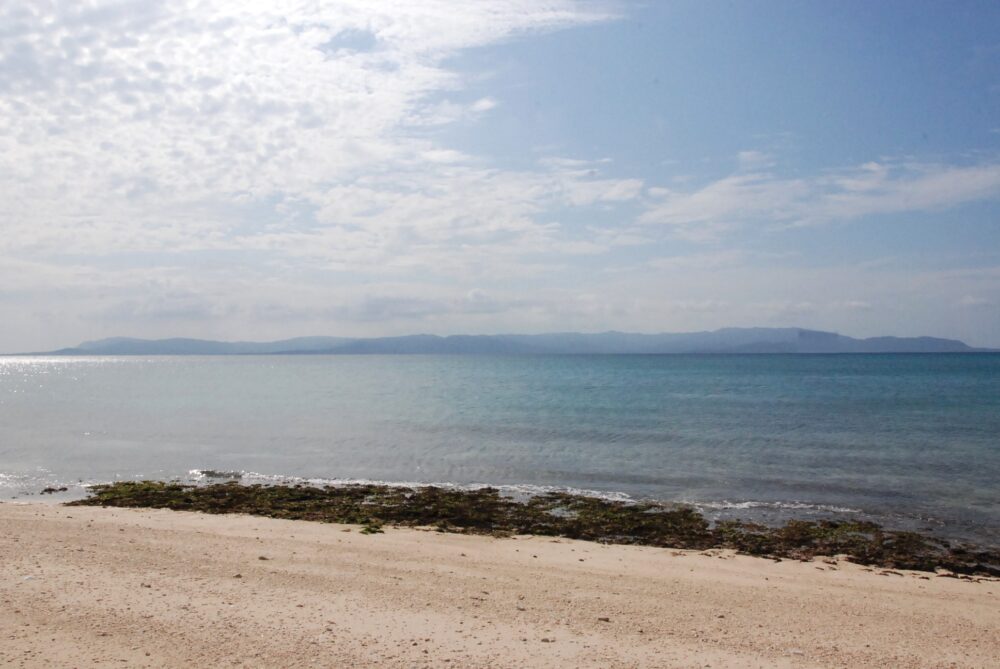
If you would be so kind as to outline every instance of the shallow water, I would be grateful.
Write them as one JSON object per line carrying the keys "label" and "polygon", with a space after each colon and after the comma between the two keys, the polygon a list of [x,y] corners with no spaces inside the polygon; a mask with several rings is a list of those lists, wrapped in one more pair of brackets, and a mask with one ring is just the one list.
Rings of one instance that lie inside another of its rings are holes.
{"label": "shallow water", "polygon": [[204,479],[198,470],[240,471],[245,480],[311,479],[506,485],[514,493],[556,487],[696,503],[713,517],[739,516],[769,520],[841,514],[1000,545],[1000,354],[965,355],[521,356],[339,356],[0,358],[0,497],[30,498],[46,486],[69,487],[68,495],[81,494],[80,484],[130,478]]}

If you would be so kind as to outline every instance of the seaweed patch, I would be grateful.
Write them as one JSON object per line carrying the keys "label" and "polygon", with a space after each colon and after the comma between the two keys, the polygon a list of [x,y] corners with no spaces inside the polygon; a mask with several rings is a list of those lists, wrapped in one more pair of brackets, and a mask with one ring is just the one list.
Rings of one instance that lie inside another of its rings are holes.
{"label": "seaweed patch", "polygon": [[732,549],[748,555],[807,560],[820,556],[842,556],[851,562],[878,567],[926,571],[943,570],[959,574],[1000,576],[1000,551],[980,549],[913,532],[889,530],[870,522],[825,520],[817,521],[792,520],[777,528],[733,519],[712,525],[691,506],[646,502],[634,503],[554,492],[519,501],[502,496],[496,488],[461,490],[430,486],[412,488],[370,484],[318,487],[303,485],[242,485],[236,481],[199,486],[170,482],[142,481],[92,486],[88,498],[67,503],[71,505],[161,508],[218,514],[242,513],[276,518],[362,525],[364,534],[378,534],[384,525],[435,528],[439,531],[500,536],[524,534],[562,537],[608,543],[683,549]]}

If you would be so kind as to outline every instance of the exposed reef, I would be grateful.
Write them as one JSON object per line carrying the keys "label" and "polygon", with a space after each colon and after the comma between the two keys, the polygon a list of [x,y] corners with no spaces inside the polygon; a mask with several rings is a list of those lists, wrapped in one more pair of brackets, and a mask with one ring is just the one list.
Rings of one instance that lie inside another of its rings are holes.
{"label": "exposed reef", "polygon": [[161,508],[218,514],[241,513],[287,519],[363,525],[367,533],[377,533],[383,525],[434,527],[440,531],[503,536],[526,534],[572,538],[598,542],[684,549],[733,549],[742,553],[779,559],[809,559],[820,556],[838,556],[862,565],[925,571],[945,570],[958,574],[1000,576],[1000,551],[958,545],[919,533],[889,530],[870,522],[792,520],[779,528],[741,521],[724,521],[713,525],[692,507],[648,502],[631,503],[563,493],[549,493],[521,501],[502,496],[497,489],[458,490],[431,486],[411,488],[368,484],[320,487],[301,485],[242,485],[233,481],[202,486],[148,481],[92,486],[89,498],[67,503],[71,505]]}

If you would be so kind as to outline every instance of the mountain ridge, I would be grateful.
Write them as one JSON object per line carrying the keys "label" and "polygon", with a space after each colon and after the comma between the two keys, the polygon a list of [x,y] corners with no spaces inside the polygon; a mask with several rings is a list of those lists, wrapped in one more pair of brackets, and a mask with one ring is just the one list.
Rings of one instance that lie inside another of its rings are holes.
{"label": "mountain ridge", "polygon": [[265,342],[239,341],[232,342],[189,338],[147,339],[117,337],[83,342],[77,346],[34,355],[210,355],[399,354],[717,354],[820,353],[956,353],[989,352],[996,349],[973,348],[958,340],[923,336],[913,337],[883,336],[859,339],[835,333],[801,328],[758,328],[725,328],[711,331],[647,334],[610,331],[595,333],[564,332],[528,335],[524,334],[489,335],[441,335],[422,334],[375,338],[301,337]]}

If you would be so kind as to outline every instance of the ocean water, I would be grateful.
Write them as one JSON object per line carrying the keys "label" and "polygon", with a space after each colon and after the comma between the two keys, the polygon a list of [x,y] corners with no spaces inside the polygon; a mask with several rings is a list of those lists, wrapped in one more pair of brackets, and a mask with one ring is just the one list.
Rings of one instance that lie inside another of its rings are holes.
{"label": "ocean water", "polygon": [[36,499],[44,487],[69,487],[62,497],[82,495],[85,484],[125,479],[206,480],[205,470],[233,472],[244,480],[374,481],[502,486],[513,495],[548,489],[580,489],[610,496],[692,502],[713,518],[738,517],[775,522],[791,517],[848,516],[1000,546],[1000,355],[896,355],[570,356],[339,356],[0,358],[0,498]]}

